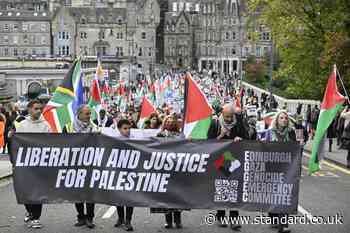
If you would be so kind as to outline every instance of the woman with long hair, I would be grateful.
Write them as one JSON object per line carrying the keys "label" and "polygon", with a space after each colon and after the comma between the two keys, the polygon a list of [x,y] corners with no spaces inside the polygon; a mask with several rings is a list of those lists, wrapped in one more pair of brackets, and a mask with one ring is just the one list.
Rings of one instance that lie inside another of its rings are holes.
{"label": "woman with long hair", "polygon": [[[161,137],[174,138],[180,136],[180,129],[176,115],[172,114],[173,115],[166,116],[162,125],[161,130],[157,135],[157,137]],[[157,208],[151,208],[151,212],[158,213],[165,213],[165,218],[166,222],[165,227],[167,229],[173,228],[173,224],[174,222],[176,228],[182,228],[181,217],[181,209],[177,209]]]}
{"label": "woman with long hair", "polygon": [[[296,134],[291,121],[289,118],[288,113],[285,111],[280,111],[276,116],[275,120],[272,122],[272,126],[267,135],[267,142],[283,142],[296,141]],[[281,233],[288,233],[291,231],[288,227],[288,223],[283,224],[281,223],[282,217],[283,217],[287,216],[288,219],[287,214],[281,213],[269,213],[269,216],[272,220],[277,219],[279,220],[276,222],[272,221],[272,225],[274,228],[278,228],[278,232]]]}
{"label": "woman with long hair", "polygon": [[157,113],[152,113],[145,121],[145,127],[143,128],[148,129],[159,129],[161,126],[162,122]]}

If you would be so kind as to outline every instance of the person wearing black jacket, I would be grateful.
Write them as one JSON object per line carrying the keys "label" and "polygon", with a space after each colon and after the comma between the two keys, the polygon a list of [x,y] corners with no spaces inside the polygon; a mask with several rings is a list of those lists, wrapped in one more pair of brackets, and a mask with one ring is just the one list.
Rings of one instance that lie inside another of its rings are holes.
{"label": "person wearing black jacket", "polygon": [[[297,138],[295,130],[292,125],[292,123],[286,111],[280,111],[276,116],[274,121],[272,123],[271,127],[268,132],[266,142],[279,142],[281,143],[293,141],[297,141]],[[288,226],[288,222],[284,223],[281,220],[284,218],[288,219],[288,214],[284,213],[277,213],[273,211],[269,211],[269,216],[271,220],[273,228],[278,228],[278,233],[290,233],[291,231]]]}
{"label": "person wearing black jacket", "polygon": [[[243,119],[243,114],[236,114],[233,104],[227,104],[223,106],[222,112],[218,119],[215,119],[212,121],[208,131],[208,139],[232,139],[235,143],[244,139],[249,139],[248,129]],[[218,224],[221,227],[228,227],[223,221],[225,217],[225,210],[218,210],[216,215]],[[230,210],[230,218],[236,218],[239,216],[239,212],[236,210]],[[238,224],[231,224],[231,228],[234,230],[239,230],[242,226]]]}
{"label": "person wearing black jacket", "polygon": [[99,114],[98,118],[97,118],[92,122],[99,127],[111,127],[109,126],[113,125],[113,120],[106,115],[106,111],[103,109],[102,108],[99,112]]}

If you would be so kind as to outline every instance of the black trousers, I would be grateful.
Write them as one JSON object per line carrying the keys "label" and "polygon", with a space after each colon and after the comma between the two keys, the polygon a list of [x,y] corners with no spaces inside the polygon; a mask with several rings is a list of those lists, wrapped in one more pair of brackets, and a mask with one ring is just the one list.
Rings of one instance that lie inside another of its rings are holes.
{"label": "black trousers", "polygon": [[[216,216],[219,220],[220,219],[224,218],[226,213],[225,210],[217,210],[217,212]],[[238,217],[239,215],[239,211],[235,210],[230,210],[229,213],[229,217]]]}
{"label": "black trousers", "polygon": [[86,219],[84,218],[91,220],[94,218],[94,212],[95,204],[93,203],[85,203],[86,207],[86,216],[85,214],[84,207],[84,203],[75,203],[75,206],[78,213],[78,219]]}
{"label": "black trousers", "polygon": [[350,150],[349,148],[347,155],[347,163],[349,167],[350,164]]}
{"label": "black trousers", "polygon": [[[274,213],[268,213],[268,214],[271,219],[272,224],[277,224],[283,227],[288,227],[288,216],[287,214],[279,213],[278,214]],[[286,217],[287,218],[285,222],[285,224],[283,224],[281,223],[282,217]]]}
{"label": "black trousers", "polygon": [[172,224],[174,220],[175,225],[176,224],[181,224],[181,212],[179,211],[173,211],[165,214],[165,219],[167,224]]}
{"label": "black trousers", "polygon": [[124,222],[125,219],[125,222],[131,222],[133,213],[133,209],[135,208],[131,207],[125,206],[125,213],[124,210],[124,206],[117,206],[117,211],[119,219],[120,219]]}
{"label": "black trousers", "polygon": [[25,204],[26,211],[31,215],[33,220],[37,220],[40,219],[42,211],[42,204]]}

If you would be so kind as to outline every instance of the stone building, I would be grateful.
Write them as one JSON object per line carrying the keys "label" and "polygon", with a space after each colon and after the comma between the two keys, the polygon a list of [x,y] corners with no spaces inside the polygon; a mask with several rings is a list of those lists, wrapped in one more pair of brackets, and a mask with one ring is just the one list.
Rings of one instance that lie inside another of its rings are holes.
{"label": "stone building", "polygon": [[193,66],[194,58],[194,48],[193,41],[194,35],[193,24],[193,20],[194,16],[189,12],[182,11],[178,13],[170,12],[166,13],[165,19],[164,30],[164,64],[174,68],[187,68]]}
{"label": "stone building", "polygon": [[0,57],[21,57],[31,55],[36,57],[39,56],[46,56],[51,54],[50,24],[51,14],[50,14],[47,1],[40,1],[28,0],[21,4],[17,1],[0,1]]}
{"label": "stone building", "polygon": [[[248,15],[244,0],[169,0],[164,25],[164,58],[167,63],[179,67],[179,64],[183,63],[183,57],[190,58],[191,62],[186,61],[186,66],[189,65],[200,70],[208,69],[225,73],[241,72],[242,64],[250,54],[259,58],[270,52],[271,44],[271,38],[269,29],[260,25],[257,20],[251,30],[257,32],[259,36],[258,40],[253,41],[247,28],[247,20],[257,18],[257,15]],[[182,57],[183,47],[178,45],[179,41],[186,41],[187,49],[187,54]],[[180,29],[179,21],[193,32],[183,33]]]}
{"label": "stone building", "polygon": [[28,12],[6,11],[0,11],[0,57],[20,57],[29,55],[46,57],[44,56],[50,55],[51,48],[50,31],[50,20],[49,13],[43,12]]}
{"label": "stone building", "polygon": [[73,1],[57,9],[52,20],[53,53],[57,56],[76,56],[95,57],[99,56],[112,62],[117,63],[131,62],[135,64],[146,73],[150,71],[155,60],[156,52],[156,30],[159,23],[159,16],[160,10],[157,0],[139,0],[135,1],[119,0],[111,0],[105,1],[101,0]]}

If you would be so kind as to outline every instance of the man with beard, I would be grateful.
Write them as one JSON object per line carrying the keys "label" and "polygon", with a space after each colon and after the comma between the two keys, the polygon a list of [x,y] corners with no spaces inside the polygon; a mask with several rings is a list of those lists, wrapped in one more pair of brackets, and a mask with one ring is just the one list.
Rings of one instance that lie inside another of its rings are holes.
{"label": "man with beard", "polygon": [[[237,114],[235,110],[234,105],[231,103],[223,106],[222,111],[218,119],[214,119],[211,123],[210,127],[208,131],[208,139],[219,139],[217,140],[226,139],[231,139],[235,142],[241,141],[241,140],[249,138],[248,129],[244,122],[242,114]],[[216,215],[217,219],[217,222],[220,227],[227,227],[227,224],[224,223],[225,214],[225,210],[218,210]],[[239,212],[236,210],[230,210],[229,215],[231,219],[239,217]],[[231,224],[231,229],[235,230],[239,230],[242,226],[239,224]]]}
{"label": "man with beard", "polygon": [[[91,122],[91,111],[88,105],[81,105],[77,110],[76,116],[73,122],[66,125],[63,129],[63,133],[95,133],[99,132],[98,127]],[[78,213],[77,220],[75,224],[76,227],[80,227],[85,225],[89,228],[94,228],[95,224],[93,223],[95,203],[81,203],[75,203],[75,206]],[[86,215],[84,212],[84,206],[86,206]]]}
{"label": "man with beard", "polygon": [[107,116],[106,111],[107,110],[102,109],[99,111],[99,115],[98,118],[97,118],[92,122],[99,127],[109,127],[113,124],[113,120]]}
{"label": "man with beard", "polygon": [[[29,102],[28,107],[29,116],[19,123],[16,129],[16,133],[48,133],[51,131],[48,124],[42,116],[42,111],[43,107],[42,103],[38,100],[33,100]],[[29,223],[28,227],[31,228],[37,229],[42,227],[40,220],[41,215],[42,211],[42,204],[24,204],[27,211],[24,221]]]}

